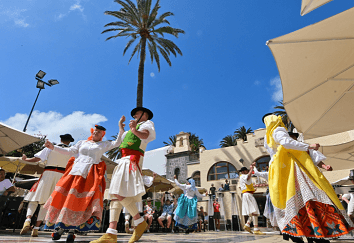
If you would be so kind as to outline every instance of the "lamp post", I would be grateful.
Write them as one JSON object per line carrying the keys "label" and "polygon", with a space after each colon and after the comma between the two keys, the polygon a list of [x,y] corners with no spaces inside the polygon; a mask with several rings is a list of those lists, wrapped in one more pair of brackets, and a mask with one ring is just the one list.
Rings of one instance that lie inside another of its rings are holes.
{"label": "lamp post", "polygon": [[49,80],[48,83],[42,80],[46,74],[44,71],[40,70],[36,75],[35,79],[37,80],[37,84],[36,87],[39,88],[39,91],[36,98],[29,115],[24,128],[23,131],[24,132],[26,132],[26,129],[32,113],[38,98],[40,93],[42,89],[45,89],[45,85],[51,86],[55,85],[60,83],[56,80],[54,79]]}

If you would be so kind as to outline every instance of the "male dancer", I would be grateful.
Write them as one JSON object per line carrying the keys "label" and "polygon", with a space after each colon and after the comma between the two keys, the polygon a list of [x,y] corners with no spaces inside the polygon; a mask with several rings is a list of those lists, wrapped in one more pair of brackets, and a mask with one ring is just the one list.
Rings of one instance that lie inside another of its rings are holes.
{"label": "male dancer", "polygon": [[[249,233],[253,233],[259,235],[264,235],[264,233],[259,230],[258,227],[258,215],[260,214],[258,206],[253,194],[255,191],[252,181],[251,177],[253,172],[253,167],[251,164],[250,171],[248,168],[244,167],[243,166],[240,170],[241,174],[240,179],[240,186],[242,193],[242,215],[247,215],[249,216],[247,221],[244,227],[244,230],[248,231]],[[254,227],[253,231],[251,230],[250,225],[252,221],[253,218]]]}
{"label": "male dancer", "polygon": [[[48,211],[42,207],[54,190],[57,183],[64,173],[66,165],[71,156],[69,155],[64,155],[52,150],[46,148],[36,154],[35,154],[33,158],[29,158],[23,153],[22,160],[29,162],[47,161],[45,169],[38,182],[33,185],[30,191],[23,200],[29,202],[27,212],[27,218],[20,233],[22,235],[26,234],[30,229],[31,219],[33,215],[37,208],[38,204],[40,205],[40,210],[38,214],[36,225],[33,229],[31,236],[34,237],[38,237],[38,230],[47,212]],[[61,143],[56,146],[69,147],[70,142],[74,142],[74,140],[70,134],[59,135],[61,139]]]}
{"label": "male dancer", "polygon": [[[110,206],[110,222],[109,227],[104,235],[97,240],[90,242],[93,243],[117,243],[117,223],[122,207],[126,207],[129,212],[133,217],[136,227],[129,243],[135,242],[139,240],[147,227],[147,224],[140,215],[135,203],[141,201],[141,197],[145,194],[145,190],[141,170],[143,163],[143,157],[147,144],[155,139],[156,135],[155,131],[154,124],[151,120],[153,114],[149,109],[142,107],[137,107],[131,111],[131,115],[134,119],[129,122],[130,131],[123,133],[123,141],[120,147],[122,152],[122,157],[119,161],[113,173],[109,191],[110,196],[112,200]],[[119,123],[120,129],[124,129],[122,123]]]}

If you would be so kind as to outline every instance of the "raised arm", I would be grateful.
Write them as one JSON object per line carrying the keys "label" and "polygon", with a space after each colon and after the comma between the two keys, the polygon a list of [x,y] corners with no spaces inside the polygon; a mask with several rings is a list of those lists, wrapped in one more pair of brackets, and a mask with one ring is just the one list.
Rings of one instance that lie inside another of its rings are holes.
{"label": "raised arm", "polygon": [[123,140],[123,135],[125,131],[124,129],[125,125],[124,123],[125,121],[125,116],[123,115],[120,119],[118,124],[119,126],[119,133],[117,135],[117,139],[114,141],[107,141],[105,142],[106,144],[105,150],[108,151],[119,146]]}
{"label": "raised arm", "polygon": [[252,177],[252,173],[253,173],[254,168],[251,164],[249,172],[247,175],[247,180],[248,180]]}
{"label": "raised arm", "polygon": [[267,180],[268,182],[268,178],[269,172],[259,172],[257,168],[256,167],[256,162],[253,162],[252,164],[254,172],[254,175],[260,177],[261,177]]}
{"label": "raised arm", "polygon": [[277,127],[279,128],[276,128],[273,134],[273,137],[275,141],[276,142],[283,146],[284,148],[289,149],[304,151],[308,151],[309,147],[309,145],[298,141],[291,138],[285,128],[281,127]]}
{"label": "raised arm", "polygon": [[183,190],[187,189],[186,188],[186,184],[180,184],[177,179],[176,175],[174,175],[175,182],[177,186],[181,188]]}
{"label": "raised arm", "polygon": [[165,194],[163,194],[161,198],[161,208],[164,204],[164,200]]}
{"label": "raised arm", "polygon": [[70,155],[72,156],[77,154],[82,143],[82,141],[80,141],[73,146],[68,148],[65,148],[53,145],[48,139],[45,143],[45,146],[49,149],[53,150],[62,154]]}

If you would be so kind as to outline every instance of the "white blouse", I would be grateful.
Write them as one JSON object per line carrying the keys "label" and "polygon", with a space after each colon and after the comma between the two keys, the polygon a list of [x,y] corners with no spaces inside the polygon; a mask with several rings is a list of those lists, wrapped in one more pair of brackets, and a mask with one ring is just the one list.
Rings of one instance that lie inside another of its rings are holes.
{"label": "white blouse", "polygon": [[122,140],[122,136],[118,135],[117,139],[114,141],[103,141],[95,142],[84,140],[80,141],[73,146],[68,148],[63,148],[58,146],[54,146],[54,150],[62,154],[73,156],[77,154],[79,155],[75,160],[74,164],[69,174],[74,175],[79,175],[86,178],[93,164],[98,164],[102,161],[101,158],[103,154],[112,149],[121,145]]}
{"label": "white blouse", "polygon": [[[291,138],[285,128],[281,127],[279,127],[275,129],[273,133],[273,137],[276,143],[283,146],[284,148],[289,149],[304,151],[305,151],[309,150],[309,154],[313,161],[316,166],[319,162],[320,162],[325,160],[326,158],[323,154],[316,150],[308,149],[309,145],[305,143],[301,142],[298,141]],[[277,153],[277,148],[271,148],[268,146],[266,136],[264,138],[264,146],[267,150],[270,155],[271,159],[269,163],[269,167],[270,166],[273,160],[273,155]]]}
{"label": "white blouse", "polygon": [[200,198],[207,196],[204,194],[200,194],[197,188],[195,191],[191,189],[192,185],[180,184],[177,180],[176,178],[175,181],[176,185],[180,187],[183,191],[184,195],[189,199],[193,199],[195,195],[196,196]]}

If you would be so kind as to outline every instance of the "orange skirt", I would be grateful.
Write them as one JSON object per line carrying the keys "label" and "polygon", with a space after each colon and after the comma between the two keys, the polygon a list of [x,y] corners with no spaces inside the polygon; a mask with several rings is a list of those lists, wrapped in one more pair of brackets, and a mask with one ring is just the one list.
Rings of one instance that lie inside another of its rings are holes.
{"label": "orange skirt", "polygon": [[74,163],[75,158],[73,157],[69,159],[69,160],[64,174],[57,184],[52,194],[44,206],[48,211],[45,219],[47,223],[54,224],[62,223],[67,225],[76,226],[83,224],[93,216],[101,219],[103,210],[103,198],[106,185],[105,178],[106,165],[103,161],[98,164],[93,164],[86,179],[78,175],[71,175],[69,174]]}

